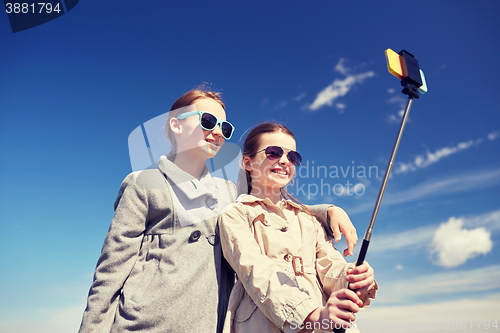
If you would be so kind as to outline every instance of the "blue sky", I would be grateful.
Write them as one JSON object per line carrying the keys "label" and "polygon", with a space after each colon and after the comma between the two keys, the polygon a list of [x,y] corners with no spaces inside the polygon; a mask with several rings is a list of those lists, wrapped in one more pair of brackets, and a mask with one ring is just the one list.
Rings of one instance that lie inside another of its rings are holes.
{"label": "blue sky", "polygon": [[237,128],[231,142],[238,145],[245,131],[263,120],[283,121],[295,134],[304,162],[292,191],[306,203],[333,203],[344,208],[351,217],[361,239],[367,226],[406,102],[398,80],[387,72],[384,49],[407,50],[414,54],[426,76],[429,92],[414,101],[375,227],[367,259],[374,268],[381,291],[370,309],[357,315],[364,333],[383,328],[388,332],[433,332],[436,322],[441,330],[455,319],[467,319],[467,326],[460,332],[476,332],[481,319],[497,320],[500,306],[500,125],[498,88],[500,43],[499,3],[495,1],[351,2],[317,1],[233,2],[125,2],[118,6],[82,1],[70,12],[48,23],[13,34],[6,15],[0,15],[0,145],[2,197],[0,201],[0,332],[77,332],[93,273],[113,211],[113,204],[122,180],[132,169],[127,138],[136,127],[166,112],[177,97],[205,81],[223,93],[228,118]]}

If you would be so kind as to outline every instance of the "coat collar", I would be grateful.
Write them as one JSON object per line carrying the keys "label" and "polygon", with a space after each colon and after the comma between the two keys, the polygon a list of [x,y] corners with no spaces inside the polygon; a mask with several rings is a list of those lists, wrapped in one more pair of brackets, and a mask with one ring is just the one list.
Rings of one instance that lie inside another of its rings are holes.
{"label": "coat collar", "polygon": [[158,162],[158,169],[166,176],[168,180],[178,188],[191,200],[204,196],[208,196],[213,199],[217,199],[217,190],[215,182],[208,170],[207,166],[205,165],[202,175],[199,180],[180,168],[165,156],[161,156]]}
{"label": "coat collar", "polygon": [[298,204],[290,200],[284,200],[286,199],[279,200],[281,201],[276,204],[275,204],[268,198],[263,199],[249,194],[242,194],[237,198],[237,202],[246,203],[248,204],[256,202],[261,202],[266,205],[271,206],[279,207],[281,202],[283,206],[287,204],[291,206],[300,210],[301,206]]}

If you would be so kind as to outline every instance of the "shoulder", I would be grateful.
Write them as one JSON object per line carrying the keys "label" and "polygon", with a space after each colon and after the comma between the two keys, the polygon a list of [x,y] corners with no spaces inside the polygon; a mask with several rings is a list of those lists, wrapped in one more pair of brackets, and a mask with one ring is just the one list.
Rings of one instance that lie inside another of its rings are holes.
{"label": "shoulder", "polygon": [[125,200],[131,200],[145,202],[150,200],[148,198],[158,197],[156,201],[164,201],[168,202],[169,193],[165,177],[158,169],[148,169],[130,173],[125,178],[121,184],[115,204],[115,210],[120,201]]}
{"label": "shoulder", "polygon": [[219,219],[225,219],[232,218],[236,216],[242,216],[246,215],[246,213],[247,209],[245,205],[239,202],[235,202],[237,203],[232,203],[227,206],[221,213],[219,216]]}
{"label": "shoulder", "polygon": [[242,202],[238,201],[227,206],[219,216],[219,221],[223,224],[233,224],[237,221],[243,222],[248,225],[252,221],[259,215],[263,215],[264,211],[260,205],[255,203]]}
{"label": "shoulder", "polygon": [[131,173],[127,175],[122,183],[122,187],[134,186],[144,190],[161,189],[167,189],[167,184],[166,179],[164,174],[157,169],[145,169],[147,170],[136,171]]}
{"label": "shoulder", "polygon": [[233,181],[224,179],[222,178],[213,176],[212,178],[218,188],[228,188],[235,197],[236,197],[236,185]]}

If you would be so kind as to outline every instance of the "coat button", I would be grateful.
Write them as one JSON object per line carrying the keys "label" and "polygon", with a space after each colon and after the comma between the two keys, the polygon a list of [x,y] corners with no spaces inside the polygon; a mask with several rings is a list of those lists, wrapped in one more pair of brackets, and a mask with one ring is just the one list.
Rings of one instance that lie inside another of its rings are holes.
{"label": "coat button", "polygon": [[217,245],[219,242],[219,237],[216,235],[211,235],[208,237],[206,237],[209,243],[213,246]]}
{"label": "coat button", "polygon": [[198,230],[192,232],[189,238],[189,243],[194,242],[198,241],[198,240],[201,236],[201,232]]}
{"label": "coat button", "polygon": [[208,198],[205,203],[206,203],[206,206],[210,209],[214,209],[216,205],[216,200],[211,198]]}

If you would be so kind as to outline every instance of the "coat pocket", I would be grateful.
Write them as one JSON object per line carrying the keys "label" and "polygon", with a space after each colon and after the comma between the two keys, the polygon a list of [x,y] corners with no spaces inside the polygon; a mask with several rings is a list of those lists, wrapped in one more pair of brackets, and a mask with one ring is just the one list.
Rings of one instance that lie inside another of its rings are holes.
{"label": "coat pocket", "polygon": [[240,323],[245,321],[248,320],[255,310],[256,310],[257,306],[251,298],[246,292],[238,307],[235,314],[235,321]]}

